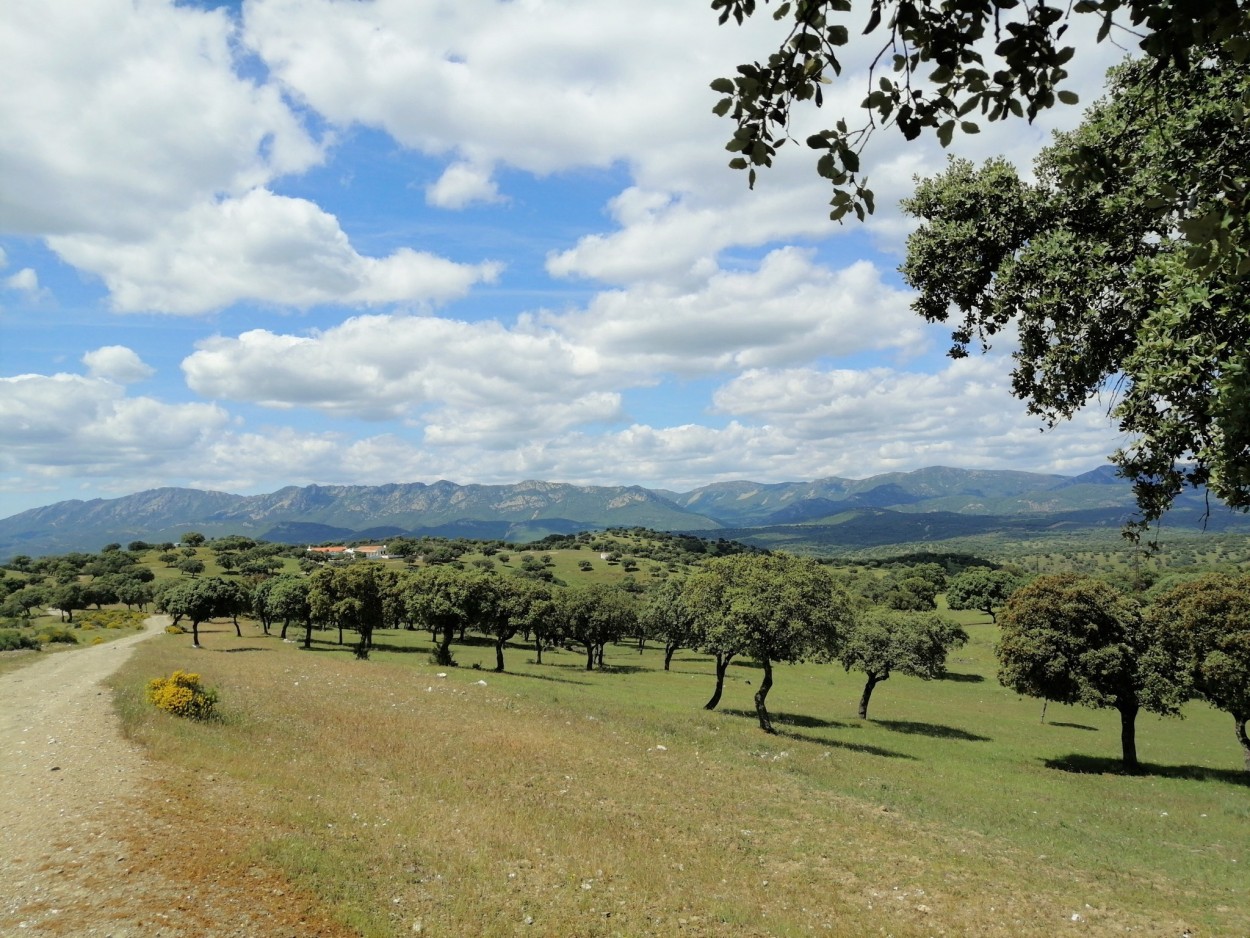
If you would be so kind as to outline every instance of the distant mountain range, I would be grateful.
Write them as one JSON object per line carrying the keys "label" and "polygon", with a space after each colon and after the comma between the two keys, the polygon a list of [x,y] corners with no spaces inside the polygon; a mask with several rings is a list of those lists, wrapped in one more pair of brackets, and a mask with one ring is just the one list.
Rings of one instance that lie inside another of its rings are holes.
{"label": "distant mountain range", "polygon": [[[248,496],[181,488],[160,488],[115,499],[61,502],[0,520],[0,558],[96,550],[108,543],[177,541],[189,529],[213,537],[231,534],[294,544],[429,535],[529,542],[550,534],[611,527],[642,527],[778,545],[800,541],[847,549],[996,532],[1007,534],[1056,528],[1120,527],[1134,515],[1131,487],[1108,466],[1074,477],[1013,471],[984,471],[933,467],[905,473],[888,473],[860,480],[834,478],[788,483],[723,482],[681,493],[637,487],[584,486],[533,480],[510,485],[461,485],[446,481],[372,486],[291,486],[269,494]],[[1166,520],[1172,530],[1199,529],[1208,513],[1203,492],[1185,492]],[[1213,502],[1207,528],[1250,528],[1250,519]]]}

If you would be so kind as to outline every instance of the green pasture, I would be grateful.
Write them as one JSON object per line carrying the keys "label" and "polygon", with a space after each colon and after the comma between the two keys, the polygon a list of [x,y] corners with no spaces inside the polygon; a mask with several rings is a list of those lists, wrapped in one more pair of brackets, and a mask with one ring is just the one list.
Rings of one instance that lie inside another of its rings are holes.
{"label": "green pasture", "polygon": [[[1250,799],[1230,718],[1195,703],[1181,720],[1139,719],[1140,775],[1121,775],[1116,713],[1041,704],[1006,691],[994,679],[995,626],[976,613],[957,613],[972,640],[951,659],[948,679],[927,682],[895,676],[877,688],[868,721],[854,717],[862,682],[833,665],[780,666],[769,702],[781,732],[773,737],[758,730],[751,705],[760,672],[749,662],[734,663],[719,711],[702,710],[714,682],[708,657],[682,650],[666,673],[659,650],[610,645],[604,671],[585,672],[581,651],[546,650],[542,666],[520,641],[507,647],[507,673],[493,673],[493,648],[481,639],[454,646],[458,668],[431,667],[429,633],[380,630],[370,660],[357,662],[332,632],[315,632],[312,651],[221,622],[200,629],[206,649],[193,651],[188,636],[161,635],[141,645],[114,682],[128,730],[207,813],[247,819],[251,861],[276,866],[362,935],[867,935],[1250,935]],[[156,712],[141,698],[145,681],[177,668],[196,671],[221,693],[221,721],[198,725]]]}

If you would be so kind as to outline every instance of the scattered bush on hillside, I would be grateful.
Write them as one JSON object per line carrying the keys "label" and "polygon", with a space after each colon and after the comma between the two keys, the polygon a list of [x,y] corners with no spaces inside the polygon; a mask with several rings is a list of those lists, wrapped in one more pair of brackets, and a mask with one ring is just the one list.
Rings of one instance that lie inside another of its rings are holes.
{"label": "scattered bush on hillside", "polygon": [[77,620],[83,630],[98,629],[112,629],[141,628],[146,614],[133,610],[105,609],[80,613]]}
{"label": "scattered bush on hillside", "polygon": [[0,634],[0,651],[10,651],[26,649],[33,649],[38,650],[42,645],[33,633],[22,629],[1,629]]}
{"label": "scattered bush on hillside", "polygon": [[39,641],[45,644],[55,643],[68,644],[77,644],[78,640],[75,634],[67,626],[50,626],[40,630],[37,634]]}
{"label": "scattered bush on hillside", "polygon": [[211,717],[219,698],[215,689],[201,687],[199,674],[186,672],[180,669],[167,678],[155,678],[148,682],[146,694],[148,700],[159,709],[175,715],[194,719],[205,720]]}

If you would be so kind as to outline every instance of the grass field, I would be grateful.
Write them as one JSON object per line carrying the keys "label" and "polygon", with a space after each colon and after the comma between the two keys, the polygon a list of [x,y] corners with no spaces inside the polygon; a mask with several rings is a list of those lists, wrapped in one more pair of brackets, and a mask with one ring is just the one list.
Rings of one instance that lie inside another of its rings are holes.
{"label": "grass field", "polygon": [[[869,721],[854,718],[861,682],[831,665],[780,668],[770,702],[783,732],[774,738],[759,732],[750,709],[757,669],[735,664],[720,711],[701,709],[712,688],[711,664],[704,656],[679,652],[667,674],[658,652],[610,646],[605,672],[585,673],[580,653],[548,652],[538,667],[529,648],[508,648],[508,674],[492,673],[493,649],[485,644],[456,646],[459,669],[429,666],[426,633],[380,632],[370,661],[356,661],[348,649],[315,640],[312,652],[224,623],[201,628],[206,649],[194,652],[188,636],[159,636],[141,645],[114,683],[129,733],[145,745],[196,814],[248,830],[236,862],[275,866],[361,935],[864,935],[1250,935],[1250,801],[1229,717],[1193,705],[1184,721],[1139,720],[1139,749],[1146,773],[1119,775],[1116,714],[1051,706],[1042,724],[1040,702],[1019,699],[993,680],[993,626],[974,615],[959,614],[973,639],[951,663],[951,678],[930,683],[896,677],[877,688]],[[142,701],[144,682],[177,668],[197,671],[222,694],[222,721],[198,725],[159,713]]]}

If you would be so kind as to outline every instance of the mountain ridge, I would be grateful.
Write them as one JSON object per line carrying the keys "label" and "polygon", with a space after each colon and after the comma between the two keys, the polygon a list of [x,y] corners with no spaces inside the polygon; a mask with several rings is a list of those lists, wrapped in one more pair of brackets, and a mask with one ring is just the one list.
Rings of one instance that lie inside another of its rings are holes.
{"label": "mountain ridge", "polygon": [[[453,482],[286,486],[269,493],[246,496],[208,490],[163,487],[112,499],[68,500],[0,519],[0,561],[19,553],[35,555],[95,549],[112,542],[177,540],[185,530],[196,530],[210,537],[236,534],[288,543],[357,539],[384,532],[521,541],[579,530],[612,527],[639,527],[704,534],[793,527],[798,535],[818,525],[876,543],[887,529],[932,530],[962,526],[986,530],[1044,526],[1047,516],[1064,525],[1106,527],[1112,518],[1128,521],[1135,509],[1130,485],[1107,466],[1073,476],[1005,470],[973,470],[934,466],[907,472],[889,472],[857,480],[832,477],[806,481],[761,483],[744,480],[712,483],[682,493],[635,486],[592,486],[530,479],[507,485]],[[1204,492],[1183,492],[1174,516],[1187,518],[1205,510]]]}

